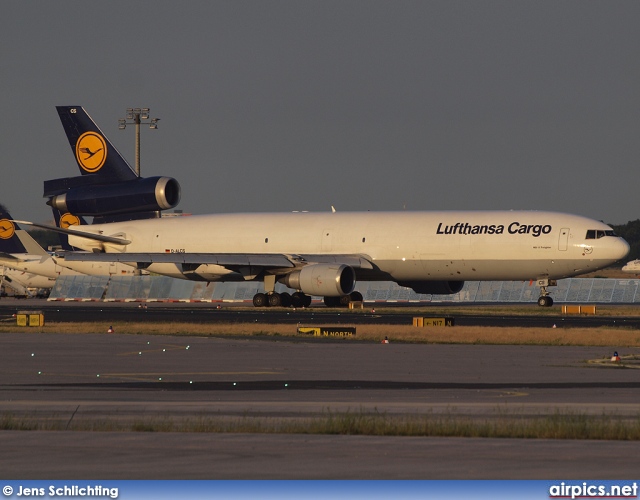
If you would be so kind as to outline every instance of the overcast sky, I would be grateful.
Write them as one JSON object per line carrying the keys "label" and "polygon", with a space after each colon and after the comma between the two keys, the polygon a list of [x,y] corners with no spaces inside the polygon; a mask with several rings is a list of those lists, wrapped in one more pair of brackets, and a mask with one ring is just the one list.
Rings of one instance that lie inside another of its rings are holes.
{"label": "overcast sky", "polygon": [[42,221],[52,218],[42,196],[43,180],[79,174],[54,106],[82,105],[132,165],[134,161],[134,129],[117,130],[127,107],[150,107],[152,117],[161,118],[158,130],[142,129],[142,175],[173,175],[182,185],[182,200],[177,208],[193,213],[272,211],[382,210],[527,209],[571,212],[617,224],[640,218],[640,2],[634,1],[330,1],[162,1],[59,1],[3,0],[0,6],[0,201],[10,208],[14,217]]}

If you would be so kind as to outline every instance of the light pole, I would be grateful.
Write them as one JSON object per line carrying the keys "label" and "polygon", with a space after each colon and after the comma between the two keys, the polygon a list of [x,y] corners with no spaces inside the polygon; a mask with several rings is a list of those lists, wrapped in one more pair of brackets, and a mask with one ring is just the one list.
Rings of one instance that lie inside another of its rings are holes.
{"label": "light pole", "polygon": [[140,178],[140,126],[142,123],[150,125],[150,129],[157,129],[157,123],[160,118],[154,118],[149,121],[144,121],[149,119],[149,108],[127,108],[126,113],[126,119],[118,119],[119,130],[124,130],[127,124],[135,124],[136,128],[135,141],[135,167],[136,175]]}

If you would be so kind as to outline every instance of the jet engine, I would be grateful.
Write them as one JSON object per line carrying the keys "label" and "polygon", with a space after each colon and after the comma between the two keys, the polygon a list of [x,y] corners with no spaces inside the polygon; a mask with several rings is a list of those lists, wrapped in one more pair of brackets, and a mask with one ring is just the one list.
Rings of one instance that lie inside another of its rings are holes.
{"label": "jet engine", "polygon": [[425,294],[448,295],[457,293],[461,291],[464,285],[464,281],[410,281],[408,282],[397,282],[400,286],[412,288],[416,293]]}
{"label": "jet engine", "polygon": [[76,215],[107,215],[138,212],[166,210],[174,207],[180,202],[180,186],[176,179],[168,177],[149,177],[109,184],[99,184],[78,186],[69,188],[66,192],[51,197],[47,203],[62,212],[70,212]]}
{"label": "jet engine", "polygon": [[310,264],[302,268],[287,275],[280,280],[283,284],[293,289],[300,290],[308,295],[323,296],[341,296],[348,295],[354,290],[356,282],[354,269],[344,264]]}

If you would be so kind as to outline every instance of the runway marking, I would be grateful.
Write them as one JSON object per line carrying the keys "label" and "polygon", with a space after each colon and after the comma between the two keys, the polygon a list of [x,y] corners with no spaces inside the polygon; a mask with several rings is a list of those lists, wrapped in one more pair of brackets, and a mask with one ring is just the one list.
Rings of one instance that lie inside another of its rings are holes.
{"label": "runway marking", "polygon": [[608,358],[603,358],[592,360],[587,360],[588,365],[589,364],[613,368],[621,368],[640,369],[640,357],[633,355],[627,355],[625,356],[620,356],[620,361],[615,362]]}
{"label": "runway marking", "polygon": [[519,391],[509,391],[505,392],[500,392],[499,394],[500,396],[513,397],[525,397],[530,395],[531,394],[525,392]]}
{"label": "runway marking", "polygon": [[118,356],[123,356],[140,355],[140,353],[145,353],[162,352],[168,350],[173,351],[182,350],[186,350],[191,346],[186,345],[162,344],[161,343],[160,347],[149,349],[143,349],[135,351],[125,352],[118,354]]}
{"label": "runway marking", "polygon": [[[255,376],[260,375],[281,375],[285,372],[269,371],[230,371],[226,372],[222,371],[218,372],[153,372],[131,373],[97,373],[93,374],[83,373],[69,373],[47,372],[40,371],[36,376],[44,378],[51,377],[62,377],[80,379],[85,379],[89,377],[113,379],[114,378],[124,378],[137,381],[148,381],[150,377],[158,378],[156,377],[197,376],[222,375],[242,376],[241,375]],[[29,376],[34,374],[30,371],[28,372],[17,372],[3,373],[5,374]],[[14,384],[2,384],[0,387],[4,390],[14,387]]]}
{"label": "runway marking", "polygon": [[249,371],[227,372],[222,371],[220,372],[159,372],[125,373],[105,373],[100,376],[156,376],[160,375],[163,376],[172,375],[176,376],[187,375],[280,375],[285,372],[261,371],[257,371],[253,372]]}
{"label": "runway marking", "polygon": [[195,377],[215,375],[233,375],[237,376],[242,375],[281,375],[283,372],[149,372],[147,373],[101,373],[99,378],[106,379],[121,379],[133,381],[143,381],[141,382],[163,380],[166,378],[172,378],[171,382],[179,382],[180,380],[175,381],[174,377],[179,377],[184,376]]}

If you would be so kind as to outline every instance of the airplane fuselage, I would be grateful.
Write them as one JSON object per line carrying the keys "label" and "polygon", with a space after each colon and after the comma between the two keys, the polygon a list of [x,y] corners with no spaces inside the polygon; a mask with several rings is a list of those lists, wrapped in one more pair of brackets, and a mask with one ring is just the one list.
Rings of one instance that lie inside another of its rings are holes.
{"label": "airplane fuselage", "polygon": [[60,274],[68,274],[72,275],[81,274],[55,264],[56,263],[50,255],[45,255],[21,253],[10,254],[16,259],[5,259],[0,257],[0,264],[17,271],[37,275],[55,280]]}
{"label": "airplane fuselage", "polygon": [[391,279],[395,281],[450,280],[525,280],[543,278],[556,279],[579,275],[605,267],[624,257],[630,247],[604,223],[576,215],[539,211],[443,211],[439,212],[269,213],[204,215],[166,219],[155,219],[87,226],[83,231],[123,237],[132,242],[125,246],[97,242],[70,235],[70,243],[78,248],[120,253],[211,253],[299,255],[306,254],[363,256],[374,265],[372,269],[354,269],[359,280]]}
{"label": "airplane fuselage", "polygon": [[19,292],[27,289],[34,288],[51,289],[55,284],[55,278],[33,273],[26,271],[21,271],[7,267],[0,268],[0,274],[3,276],[0,279],[5,286],[9,286]]}

